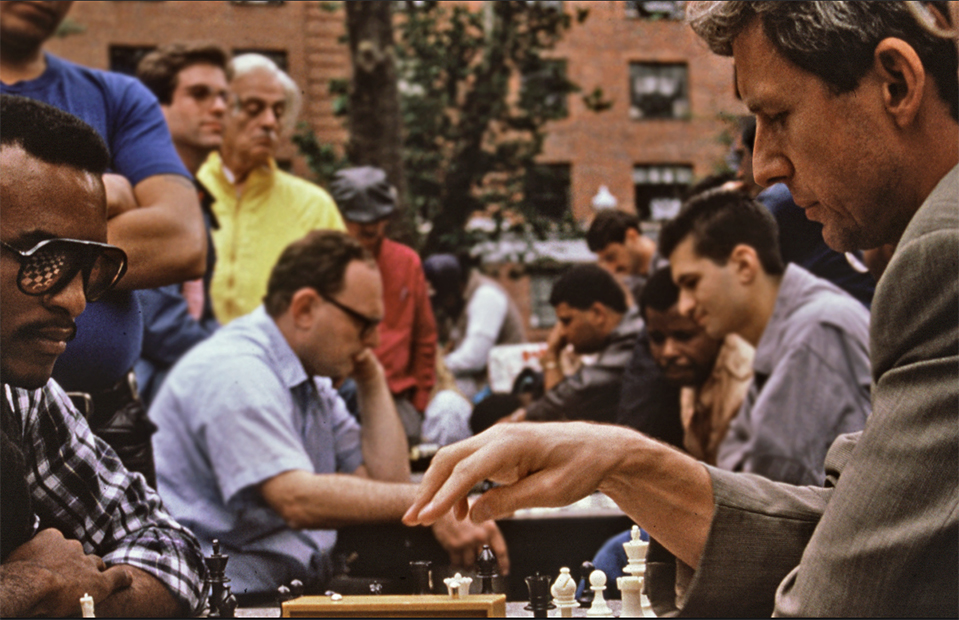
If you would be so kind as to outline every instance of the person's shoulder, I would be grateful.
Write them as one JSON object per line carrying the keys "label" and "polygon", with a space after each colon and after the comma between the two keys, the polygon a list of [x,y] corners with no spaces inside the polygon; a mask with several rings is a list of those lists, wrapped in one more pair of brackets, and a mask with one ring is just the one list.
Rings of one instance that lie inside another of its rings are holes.
{"label": "person's shoulder", "polygon": [[97,85],[106,97],[125,99],[135,98],[144,100],[150,103],[156,103],[156,98],[140,81],[133,77],[118,73],[85,66],[53,55],[48,54],[47,58],[51,67],[63,77],[69,79],[80,79]]}
{"label": "person's shoulder", "polygon": [[381,251],[381,257],[388,257],[391,261],[398,260],[417,267],[421,267],[421,261],[417,252],[412,248],[406,245],[387,238],[383,240]]}
{"label": "person's shoulder", "polygon": [[315,183],[279,168],[275,168],[274,173],[277,184],[284,186],[290,190],[303,195],[312,199],[318,198],[335,205],[331,196],[327,191]]}
{"label": "person's shoulder", "polygon": [[906,229],[897,248],[897,253],[911,243],[929,241],[931,237],[947,235],[952,236],[959,234],[959,164],[944,176],[930,195],[924,202],[913,217]]}

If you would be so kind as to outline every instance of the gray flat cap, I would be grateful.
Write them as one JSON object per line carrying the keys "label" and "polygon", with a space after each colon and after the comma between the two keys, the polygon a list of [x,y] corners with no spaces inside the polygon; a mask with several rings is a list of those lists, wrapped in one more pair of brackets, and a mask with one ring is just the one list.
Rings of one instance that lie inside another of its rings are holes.
{"label": "gray flat cap", "polygon": [[330,187],[330,192],[345,220],[358,223],[368,223],[382,219],[392,214],[395,208],[394,190],[387,180],[385,172],[378,168],[366,166],[342,169],[336,173]]}

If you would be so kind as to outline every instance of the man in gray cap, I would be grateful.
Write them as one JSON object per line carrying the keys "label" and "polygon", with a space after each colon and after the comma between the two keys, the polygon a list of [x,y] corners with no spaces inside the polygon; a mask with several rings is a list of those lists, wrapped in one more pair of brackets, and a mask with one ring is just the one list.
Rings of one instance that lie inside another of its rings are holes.
{"label": "man in gray cap", "polygon": [[395,190],[389,183],[383,170],[369,166],[344,169],[337,173],[330,187],[330,191],[342,214],[349,234],[358,240],[375,258],[383,279],[384,318],[379,327],[379,344],[373,351],[385,369],[388,384],[411,446],[419,443],[423,417],[434,384],[437,340],[436,326],[429,299],[428,289],[419,256],[412,248],[386,238],[386,228],[395,209]]}

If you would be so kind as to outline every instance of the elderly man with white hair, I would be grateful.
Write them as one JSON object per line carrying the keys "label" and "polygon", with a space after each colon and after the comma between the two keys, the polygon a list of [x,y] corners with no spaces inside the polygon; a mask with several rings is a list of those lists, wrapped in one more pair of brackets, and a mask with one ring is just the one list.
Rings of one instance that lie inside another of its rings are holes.
{"label": "elderly man with white hair", "polygon": [[288,244],[315,229],[346,230],[334,202],[324,190],[311,183],[278,169],[274,158],[281,134],[293,127],[301,102],[299,90],[293,80],[271,60],[259,54],[244,54],[234,58],[229,65],[230,101],[224,120],[222,148],[219,153],[212,153],[196,175],[216,199],[213,210],[219,224],[213,235],[218,261],[210,292],[217,319],[224,324],[255,309],[261,302],[266,291],[270,268]]}

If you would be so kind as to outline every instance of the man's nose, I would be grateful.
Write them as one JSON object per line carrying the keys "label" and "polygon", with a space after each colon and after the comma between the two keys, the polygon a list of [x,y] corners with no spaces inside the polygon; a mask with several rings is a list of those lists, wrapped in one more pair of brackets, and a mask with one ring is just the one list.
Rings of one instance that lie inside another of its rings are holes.
{"label": "man's nose", "polygon": [[218,115],[222,115],[225,114],[227,107],[227,101],[228,95],[225,93],[218,93],[213,95],[213,101],[210,108],[212,112]]}
{"label": "man's nose", "polygon": [[670,337],[667,337],[664,342],[663,347],[663,356],[666,358],[673,359],[679,357],[679,349],[676,342],[674,338]]}
{"label": "man's nose", "polygon": [[774,184],[787,181],[792,175],[793,171],[791,163],[779,146],[780,139],[771,136],[769,130],[763,127],[761,122],[757,122],[757,132],[752,157],[753,176],[756,183],[764,187],[768,187]]}
{"label": "man's nose", "polygon": [[691,293],[681,289],[678,302],[678,310],[681,315],[686,316],[691,316],[696,304]]}
{"label": "man's nose", "polygon": [[67,311],[71,318],[75,319],[84,311],[86,303],[86,298],[82,273],[79,271],[65,287],[54,294],[46,296],[45,304],[49,306],[58,307],[62,308]]}

